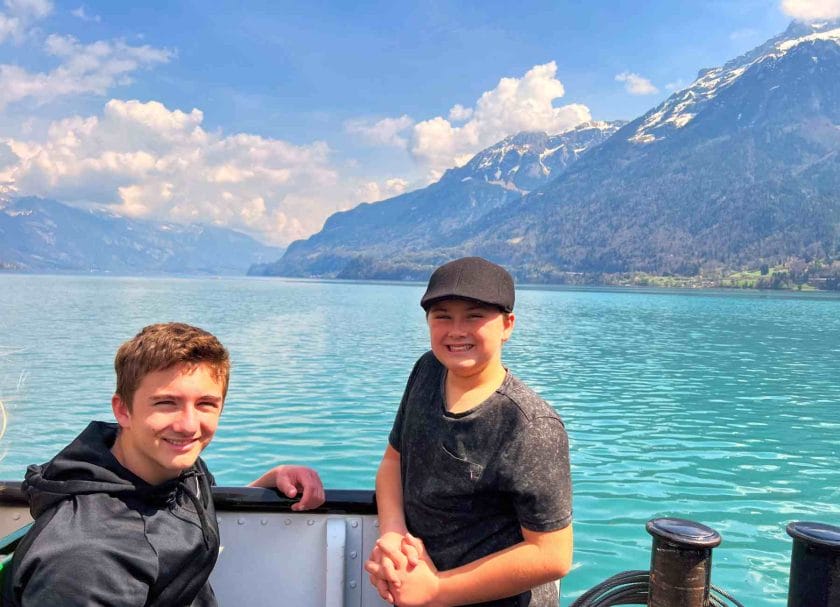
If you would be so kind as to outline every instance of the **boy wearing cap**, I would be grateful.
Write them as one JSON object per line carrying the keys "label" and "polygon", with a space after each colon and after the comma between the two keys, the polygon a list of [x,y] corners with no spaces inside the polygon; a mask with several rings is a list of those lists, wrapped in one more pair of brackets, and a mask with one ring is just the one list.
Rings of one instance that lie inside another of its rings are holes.
{"label": "boy wearing cap", "polygon": [[420,305],[426,310],[432,349],[419,359],[410,375],[377,476],[376,487],[381,536],[365,567],[383,599],[404,606],[453,606],[458,605],[556,607],[559,599],[556,581],[570,570],[572,551],[571,496],[567,437],[562,420],[550,406],[503,367],[500,353],[514,326],[514,280],[502,267],[481,258],[469,257],[448,263],[434,271]]}

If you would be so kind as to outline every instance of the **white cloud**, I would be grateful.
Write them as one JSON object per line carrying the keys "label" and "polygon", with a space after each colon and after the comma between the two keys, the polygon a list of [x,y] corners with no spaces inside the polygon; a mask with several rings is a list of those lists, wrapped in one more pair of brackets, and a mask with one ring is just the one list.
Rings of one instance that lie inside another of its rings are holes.
{"label": "white cloud", "polygon": [[356,189],[356,196],[358,200],[365,202],[374,202],[400,195],[406,191],[409,185],[409,181],[399,178],[386,179],[383,184],[373,181],[363,183]]}
{"label": "white cloud", "polygon": [[0,13],[0,44],[9,38],[15,38],[19,37],[21,28],[20,21],[16,18],[8,16],[3,13]]}
{"label": "white cloud", "polygon": [[[565,131],[591,118],[590,110],[582,104],[572,104],[556,107],[553,102],[565,94],[564,86],[556,77],[557,67],[554,61],[532,68],[520,78],[503,77],[495,88],[482,94],[472,109],[457,105],[449,111],[449,120],[439,116],[417,123],[412,129],[410,149],[415,159],[428,168],[430,178],[437,178],[445,169],[464,164],[476,153],[509,135],[522,131],[543,131],[553,134]],[[454,126],[452,121],[468,120],[462,126]]]}
{"label": "white cloud", "polygon": [[460,122],[468,120],[472,116],[473,112],[472,108],[466,108],[459,104],[457,104],[451,108],[449,114],[449,120],[452,122]]}
{"label": "white cloud", "polygon": [[[203,130],[203,113],[196,108],[188,112],[169,109],[157,102],[124,101],[115,99],[108,102],[99,116],[71,117],[52,123],[46,136],[39,141],[5,140],[10,152],[3,157],[12,161],[11,169],[1,169],[12,180],[20,194],[50,197],[73,204],[108,205],[118,214],[152,219],[215,224],[242,230],[265,241],[283,244],[318,231],[327,215],[357,202],[356,184],[343,182],[330,164],[330,148],[321,141],[301,146],[246,133],[227,135]],[[403,191],[407,184],[399,180],[389,180],[379,186],[382,197]]]}
{"label": "white cloud", "polygon": [[[556,77],[556,62],[535,66],[520,78],[502,78],[495,88],[482,94],[471,109],[456,103],[448,112],[448,118],[437,116],[414,124],[408,116],[384,119],[372,124],[362,120],[349,121],[345,126],[348,132],[360,134],[369,142],[409,149],[414,159],[428,171],[428,179],[435,180],[448,168],[462,165],[478,152],[512,134],[522,131],[543,131],[554,134],[568,130],[580,123],[592,119],[589,109],[580,103],[554,107],[554,101],[565,94],[563,85]],[[371,187],[368,191],[373,199],[375,191]]]}
{"label": "white cloud", "polygon": [[89,22],[94,22],[98,23],[101,22],[101,17],[98,15],[88,15],[84,6],[81,6],[71,11],[72,15],[84,21]]}
{"label": "white cloud", "polygon": [[4,0],[4,8],[0,15],[0,44],[9,39],[18,42],[22,40],[33,23],[49,15],[53,9],[52,3],[48,0]]}
{"label": "white cloud", "polygon": [[50,72],[31,73],[18,66],[6,64],[0,65],[0,109],[11,103],[29,99],[41,104],[63,96],[87,93],[104,94],[110,87],[129,83],[131,73],[143,68],[169,61],[173,55],[171,51],[145,46],[131,46],[120,40],[112,41],[100,41],[85,45],[71,36],[53,35],[47,37],[44,47],[46,53],[60,60],[60,65]]}
{"label": "white cloud", "polygon": [[53,9],[53,4],[48,0],[4,0],[4,4],[9,13],[16,15],[34,19],[42,19],[51,13]]}
{"label": "white cloud", "polygon": [[807,22],[821,20],[831,20],[840,18],[840,0],[782,0],[781,5],[782,10],[789,16],[795,19]]}
{"label": "white cloud", "polygon": [[646,95],[658,93],[658,89],[652,84],[650,80],[634,73],[628,72],[623,72],[615,76],[615,80],[625,84],[625,90],[632,95]]}
{"label": "white cloud", "polygon": [[407,148],[408,140],[402,135],[414,122],[409,116],[404,115],[397,118],[385,118],[372,124],[368,121],[362,120],[350,120],[345,123],[345,129],[348,133],[360,135],[366,141],[372,144],[402,148]]}

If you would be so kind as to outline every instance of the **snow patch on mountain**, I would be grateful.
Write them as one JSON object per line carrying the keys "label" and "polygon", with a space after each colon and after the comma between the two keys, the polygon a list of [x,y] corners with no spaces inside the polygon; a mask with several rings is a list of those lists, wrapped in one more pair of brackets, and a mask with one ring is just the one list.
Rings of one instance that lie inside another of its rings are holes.
{"label": "snow patch on mountain", "polygon": [[581,124],[567,131],[554,135],[538,132],[523,132],[509,137],[477,154],[472,160],[462,167],[450,171],[450,178],[456,177],[462,181],[473,178],[517,192],[523,195],[555,178],[582,155],[611,136],[624,123],[597,121],[589,121]]}
{"label": "snow patch on mountain", "polygon": [[729,62],[721,67],[701,70],[697,78],[689,87],[675,93],[659,106],[647,115],[628,141],[637,144],[648,144],[665,138],[670,128],[683,128],[695,118],[707,104],[735,82],[753,67],[766,61],[777,60],[793,49],[803,44],[819,41],[832,41],[840,45],[840,23],[836,22],[803,24],[794,22],[786,32],[748,53]]}

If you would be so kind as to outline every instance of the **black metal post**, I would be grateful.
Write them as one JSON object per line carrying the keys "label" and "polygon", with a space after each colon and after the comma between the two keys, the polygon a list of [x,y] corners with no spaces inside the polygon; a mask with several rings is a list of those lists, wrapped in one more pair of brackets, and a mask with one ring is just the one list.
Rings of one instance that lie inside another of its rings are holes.
{"label": "black metal post", "polygon": [[714,530],[702,524],[687,520],[675,518],[660,518],[649,521],[646,526],[647,531],[653,536],[648,603],[648,607],[705,607],[708,601],[710,586],[712,549],[721,543],[721,536]]}
{"label": "black metal post", "polygon": [[787,527],[787,532],[793,539],[788,600],[788,607],[840,607],[840,527],[811,522],[792,522]]}

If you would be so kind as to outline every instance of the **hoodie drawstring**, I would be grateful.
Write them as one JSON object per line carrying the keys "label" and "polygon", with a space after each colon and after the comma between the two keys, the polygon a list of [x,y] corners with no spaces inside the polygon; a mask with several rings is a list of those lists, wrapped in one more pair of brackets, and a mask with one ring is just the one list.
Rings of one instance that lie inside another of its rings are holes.
{"label": "hoodie drawstring", "polygon": [[199,518],[205,547],[210,548],[210,541],[208,537],[209,531],[209,525],[206,510],[199,497],[189,486],[187,482],[188,478],[195,478],[198,488],[198,476],[204,474],[196,471],[188,471],[182,478],[178,486],[189,498],[193,505]]}

